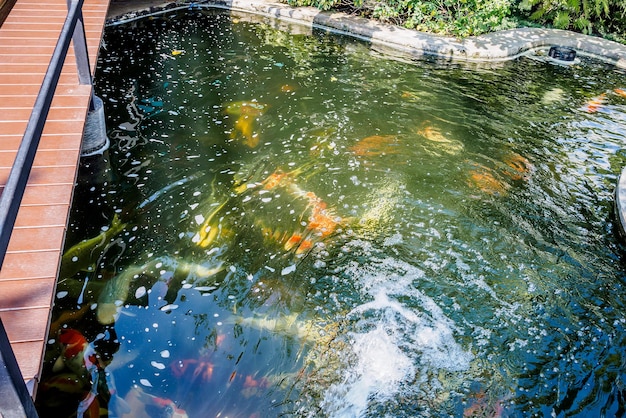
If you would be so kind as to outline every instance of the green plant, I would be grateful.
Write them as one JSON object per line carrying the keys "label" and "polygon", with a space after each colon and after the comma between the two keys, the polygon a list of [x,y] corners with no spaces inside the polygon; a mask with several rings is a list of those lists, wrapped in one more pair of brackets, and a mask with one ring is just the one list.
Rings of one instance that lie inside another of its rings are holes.
{"label": "green plant", "polygon": [[589,34],[614,32],[623,35],[626,22],[626,3],[622,0],[523,0],[519,5],[519,10],[524,14],[528,14],[531,20],[560,29],[567,29]]}
{"label": "green plant", "polygon": [[509,18],[513,0],[353,0],[287,0],[288,4],[295,6],[313,6],[324,10],[337,9],[377,19],[381,21],[419,30],[442,34],[461,36],[475,35],[500,29],[514,27],[514,23]]}

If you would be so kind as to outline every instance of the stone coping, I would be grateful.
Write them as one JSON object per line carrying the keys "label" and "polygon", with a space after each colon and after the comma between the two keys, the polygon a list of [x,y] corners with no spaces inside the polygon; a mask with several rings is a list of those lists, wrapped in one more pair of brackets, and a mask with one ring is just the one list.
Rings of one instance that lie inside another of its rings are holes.
{"label": "stone coping", "polygon": [[[291,7],[286,4],[268,0],[210,0],[193,3],[194,4],[250,13],[274,18],[285,21],[353,36],[371,42],[374,46],[415,58],[426,56],[433,56],[450,61],[493,62],[510,60],[530,51],[557,46],[572,48],[579,54],[588,56],[607,62],[619,68],[626,69],[626,45],[600,38],[557,29],[523,28],[501,31],[462,39],[425,33],[342,13],[327,12],[311,7]],[[111,3],[109,15],[119,20],[124,20],[124,16],[115,16],[119,12],[126,13],[132,10],[136,12],[151,10],[155,8],[167,9],[189,7],[189,3],[183,4],[158,0],[118,0]]]}

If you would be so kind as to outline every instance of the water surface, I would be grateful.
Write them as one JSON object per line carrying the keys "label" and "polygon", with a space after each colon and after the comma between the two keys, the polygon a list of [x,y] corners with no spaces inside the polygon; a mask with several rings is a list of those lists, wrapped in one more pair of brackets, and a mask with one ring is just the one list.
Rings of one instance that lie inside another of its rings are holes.
{"label": "water surface", "polygon": [[[445,416],[618,416],[624,415],[624,264],[613,213],[613,190],[626,159],[626,73],[586,58],[567,68],[530,57],[493,65],[464,65],[431,61],[409,62],[382,56],[362,42],[323,33],[291,34],[266,22],[208,11],[189,11],[108,28],[97,70],[97,93],[105,102],[110,140],[109,171],[78,183],[67,239],[38,405],[42,416],[72,416],[79,407],[97,407],[111,416],[263,417],[268,416],[390,417]],[[88,355],[61,352],[64,328],[81,332]]]}

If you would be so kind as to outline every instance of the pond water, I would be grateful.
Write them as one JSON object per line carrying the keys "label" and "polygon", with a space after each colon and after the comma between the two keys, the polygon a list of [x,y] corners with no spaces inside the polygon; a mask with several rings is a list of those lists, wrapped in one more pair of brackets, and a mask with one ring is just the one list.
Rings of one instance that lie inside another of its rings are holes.
{"label": "pond water", "polygon": [[85,162],[74,199],[37,405],[42,416],[100,415],[138,417],[213,417],[622,416],[626,410],[625,373],[626,324],[625,265],[613,213],[613,191],[626,158],[626,73],[584,58],[572,66],[553,65],[533,56],[493,65],[465,65],[426,60],[415,62],[385,57],[365,43],[324,33],[290,33],[268,21],[213,11],[196,9],[108,27],[97,70],[97,93],[105,103],[111,145],[107,169],[89,177],[97,163]]}

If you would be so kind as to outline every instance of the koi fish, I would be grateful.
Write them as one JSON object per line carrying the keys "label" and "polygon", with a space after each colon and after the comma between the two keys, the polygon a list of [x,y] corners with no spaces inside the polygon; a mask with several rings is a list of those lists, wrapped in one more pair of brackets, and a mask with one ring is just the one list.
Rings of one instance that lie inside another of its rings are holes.
{"label": "koi fish", "polygon": [[296,88],[295,86],[289,84],[285,84],[280,87],[280,91],[283,93],[291,93],[295,92]]}
{"label": "koi fish", "polygon": [[111,225],[95,237],[81,241],[63,253],[59,278],[68,278],[73,276],[80,271],[94,271],[97,260],[106,247],[112,242],[114,237],[120,233],[127,225],[120,220],[118,214],[115,214],[112,221]]}
{"label": "koi fish", "polygon": [[320,325],[311,320],[298,320],[298,314],[293,313],[286,315],[280,315],[276,317],[261,317],[257,316],[251,317],[233,317],[228,320],[243,327],[247,327],[261,331],[267,331],[271,333],[299,339],[307,343],[320,344],[326,344],[335,338],[339,330],[339,323],[331,323],[324,325]]}
{"label": "koi fish", "polygon": [[234,130],[231,132],[230,137],[232,139],[237,139],[241,135],[244,139],[244,144],[251,148],[255,148],[259,142],[259,138],[258,133],[253,132],[254,126],[254,119],[247,115],[243,115],[237,119],[234,125]]}
{"label": "koi fish", "polygon": [[390,154],[394,154],[398,152],[396,147],[397,143],[397,137],[390,135],[373,135],[362,139],[356,144],[349,148],[352,153],[358,156],[369,157]]}
{"label": "koi fish", "polygon": [[484,166],[478,166],[477,168],[470,171],[469,173],[468,184],[472,187],[476,188],[485,193],[493,195],[505,195],[510,185],[503,181],[496,178],[492,170]]}
{"label": "koi fish", "polygon": [[127,299],[132,281],[143,275],[152,276],[158,281],[162,270],[173,271],[173,276],[169,279],[168,284],[179,281],[191,275],[200,278],[207,278],[212,276],[225,269],[221,264],[213,268],[208,268],[200,264],[191,263],[166,257],[158,257],[142,265],[136,266],[130,266],[115,277],[107,282],[99,296],[96,311],[96,315],[99,322],[104,325],[110,324],[116,321],[119,316],[121,308]]}
{"label": "koi fish", "polygon": [[309,229],[320,235],[321,237],[325,237],[333,233],[342,222],[342,218],[334,214],[332,210],[328,209],[326,203],[312,192],[307,192],[306,196],[309,201],[309,207],[311,207],[311,214],[308,220],[307,229]]}
{"label": "koi fish", "polygon": [[504,174],[508,176],[514,180],[529,180],[531,173],[534,168],[532,164],[524,157],[515,153],[513,153],[506,156],[503,160],[507,167],[507,170],[504,171]]}
{"label": "koi fish", "polygon": [[169,399],[155,396],[147,393],[138,386],[133,386],[129,391],[124,398],[124,409],[121,411],[117,411],[120,418],[151,418],[155,417],[170,418],[189,418],[185,410],[177,406],[175,402]]}
{"label": "koi fish", "polygon": [[243,386],[241,393],[245,398],[250,398],[250,397],[258,395],[261,390],[270,387],[271,383],[269,379],[265,377],[255,378],[251,375],[246,375],[244,379]]}
{"label": "koi fish", "polygon": [[55,362],[52,368],[53,372],[58,372],[66,368],[72,371],[78,376],[83,376],[85,371],[97,365],[98,362],[94,348],[87,340],[82,333],[74,329],[67,328],[59,330],[57,341],[61,348],[61,353]]}
{"label": "koi fish", "polygon": [[416,133],[436,145],[438,149],[447,153],[453,155],[457,154],[464,149],[463,143],[457,140],[447,138],[438,128],[426,124],[423,128],[418,130]]}
{"label": "koi fish", "polygon": [[54,390],[57,390],[63,393],[74,394],[83,394],[87,391],[85,388],[85,382],[80,380],[74,373],[60,373],[62,374],[57,374],[43,381],[39,385],[39,390],[43,392]]}
{"label": "koi fish", "polygon": [[250,101],[242,101],[232,102],[227,105],[225,109],[226,113],[230,115],[237,116],[247,115],[254,116],[258,116],[262,115],[266,111],[269,106],[265,104],[252,100]]}
{"label": "koi fish", "polygon": [[106,325],[114,323],[118,318],[122,306],[126,301],[132,280],[140,276],[144,272],[143,267],[131,266],[107,282],[99,295],[97,304],[96,313],[97,319],[101,324]]}
{"label": "koi fish", "polygon": [[612,91],[618,95],[624,98],[626,98],[626,89],[616,88]]}
{"label": "koi fish", "polygon": [[406,91],[402,91],[401,96],[403,99],[407,99],[414,100],[419,98],[418,94],[414,93],[416,92]]}
{"label": "koi fish", "polygon": [[170,367],[174,376],[179,378],[187,374],[188,370],[192,371],[189,377],[193,380],[199,378],[203,381],[207,382],[210,381],[213,375],[214,367],[214,363],[200,359],[184,359],[172,363]]}
{"label": "koi fish", "polygon": [[463,413],[463,417],[480,417],[499,418],[503,416],[504,412],[504,408],[503,404],[506,398],[494,400],[487,396],[484,390],[481,389],[479,392],[470,394],[469,406],[464,409]]}
{"label": "koi fish", "polygon": [[300,190],[295,183],[295,179],[306,173],[305,179],[315,174],[318,170],[312,168],[316,162],[308,162],[290,171],[285,171],[279,167],[264,179],[260,181],[254,182],[247,178],[247,182],[242,182],[235,187],[235,191],[237,194],[241,194],[251,189],[254,189],[262,186],[264,190],[271,190],[280,187],[284,187],[288,189],[288,191],[302,194]]}
{"label": "koi fish", "polygon": [[63,329],[59,331],[58,339],[58,343],[61,347],[61,354],[51,369],[56,372],[68,367],[77,376],[84,381],[90,381],[91,388],[84,398],[79,403],[77,409],[77,417],[99,417],[100,409],[99,403],[97,399],[100,379],[100,373],[103,369],[96,354],[94,347],[80,332],[74,329]]}
{"label": "koi fish", "polygon": [[200,229],[196,235],[192,238],[192,242],[196,243],[199,247],[205,248],[212,244],[219,236],[222,232],[222,228],[220,223],[214,219],[229,201],[228,199],[227,199],[209,214],[202,224]]}
{"label": "koi fish", "polygon": [[314,327],[312,322],[298,320],[298,314],[292,314],[286,315],[282,315],[273,318],[267,317],[242,317],[234,318],[235,323],[243,327],[247,327],[262,331],[267,331],[273,333],[285,335],[291,337],[296,337],[305,340],[309,339],[312,331]]}
{"label": "koi fish", "polygon": [[226,106],[225,113],[238,117],[234,124],[234,128],[230,135],[231,141],[242,137],[244,141],[244,144],[251,148],[253,148],[257,146],[259,142],[259,137],[258,133],[254,132],[254,126],[255,120],[265,112],[268,106],[264,104],[253,101],[242,101],[238,102],[234,102]]}
{"label": "koi fish", "polygon": [[604,104],[606,100],[606,93],[602,93],[586,102],[583,107],[583,110],[589,113],[594,113],[598,111]]}
{"label": "koi fish", "polygon": [[274,230],[268,227],[261,226],[261,232],[265,239],[269,241],[283,246],[286,251],[294,250],[296,255],[298,255],[308,251],[313,248],[314,242],[306,232],[294,232],[292,233],[278,230]]}

